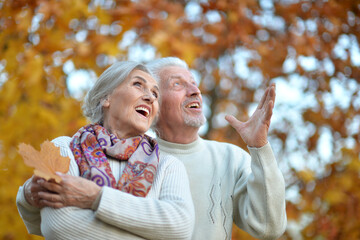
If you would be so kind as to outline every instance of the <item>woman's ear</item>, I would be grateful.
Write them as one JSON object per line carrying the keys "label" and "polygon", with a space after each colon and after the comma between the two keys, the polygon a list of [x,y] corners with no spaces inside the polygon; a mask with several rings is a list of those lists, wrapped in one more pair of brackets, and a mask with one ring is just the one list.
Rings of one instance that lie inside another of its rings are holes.
{"label": "woman's ear", "polygon": [[109,97],[106,97],[102,102],[102,106],[105,107],[109,107],[110,106],[110,102]]}

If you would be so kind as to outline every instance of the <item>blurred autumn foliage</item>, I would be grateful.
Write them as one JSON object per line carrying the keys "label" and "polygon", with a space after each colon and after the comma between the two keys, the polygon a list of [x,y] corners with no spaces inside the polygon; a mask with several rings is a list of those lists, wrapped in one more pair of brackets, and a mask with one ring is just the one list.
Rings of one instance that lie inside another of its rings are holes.
{"label": "blurred autumn foliage", "polygon": [[[360,30],[360,2],[356,0],[303,1],[299,0],[178,1],[152,0],[135,1],[95,0],[33,0],[0,0],[0,206],[0,239],[39,239],[34,236],[28,235],[15,207],[15,199],[18,187],[32,174],[31,169],[25,166],[17,152],[18,143],[23,142],[38,146],[45,140],[62,135],[71,135],[86,122],[81,113],[79,97],[74,97],[69,86],[69,77],[73,71],[83,70],[94,79],[110,64],[117,59],[149,59],[162,56],[177,56],[185,60],[194,69],[194,73],[201,81],[208,121],[202,133],[205,138],[231,142],[245,148],[244,144],[232,128],[223,122],[224,113],[234,114],[240,119],[246,119],[266,87],[271,82],[277,82],[277,99],[270,134],[270,141],[278,158],[287,183],[287,197],[288,229],[281,239],[360,239],[360,162],[359,157],[360,93],[360,52],[359,48]],[[235,227],[233,233],[233,239],[252,239],[248,235]]]}

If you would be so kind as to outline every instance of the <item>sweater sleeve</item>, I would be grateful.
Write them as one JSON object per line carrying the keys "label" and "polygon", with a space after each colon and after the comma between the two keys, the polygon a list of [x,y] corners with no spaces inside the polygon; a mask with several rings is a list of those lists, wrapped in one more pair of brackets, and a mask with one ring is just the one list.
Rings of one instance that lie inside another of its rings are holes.
{"label": "sweater sleeve", "polygon": [[167,167],[165,175],[162,182],[160,195],[158,199],[152,198],[140,198],[111,188],[105,187],[98,209],[96,212],[96,217],[107,223],[137,234],[147,239],[190,239],[192,233],[194,222],[194,211],[186,173],[184,166],[179,161],[175,161],[171,165]]}
{"label": "sweater sleeve", "polygon": [[[20,215],[27,229],[28,233],[42,236],[40,224],[41,224],[41,220],[40,209],[29,204],[26,200],[24,192],[25,185],[29,183],[32,180],[28,179],[23,186],[20,186],[17,195],[16,200],[16,204]],[[58,147],[60,147],[60,154],[63,156],[69,156],[68,148],[66,147],[68,143],[72,138],[64,136],[54,139],[52,142]],[[79,175],[79,171],[75,161],[71,161],[68,174],[75,175],[75,176]]]}
{"label": "sweater sleeve", "polygon": [[29,204],[26,200],[24,192],[24,189],[25,185],[32,179],[28,179],[24,184],[23,186],[20,186],[17,194],[16,201],[17,208],[22,219],[27,229],[27,230],[30,234],[41,235],[40,225],[41,221],[40,213],[40,209]]}
{"label": "sweater sleeve", "polygon": [[[41,224],[41,229],[44,236],[53,238],[60,237],[64,239],[114,238],[129,239],[189,239],[192,233],[194,222],[194,211],[186,171],[182,163],[173,158],[167,160],[167,164],[162,164],[158,172],[160,178],[157,182],[157,188],[161,190],[156,198],[149,197],[145,198],[141,198],[107,187],[103,188],[102,195],[97,210],[83,209],[72,207],[66,207],[58,209],[48,208],[41,209],[41,216],[43,220]],[[78,234],[81,228],[82,233]]]}
{"label": "sweater sleeve", "polygon": [[283,176],[279,169],[271,148],[269,143],[261,148],[249,148],[251,159],[251,169],[243,169],[238,174],[239,177],[236,183],[234,193],[234,220],[236,224],[256,238],[265,239],[275,239],[281,236],[284,232],[287,224],[285,204],[285,185]]}

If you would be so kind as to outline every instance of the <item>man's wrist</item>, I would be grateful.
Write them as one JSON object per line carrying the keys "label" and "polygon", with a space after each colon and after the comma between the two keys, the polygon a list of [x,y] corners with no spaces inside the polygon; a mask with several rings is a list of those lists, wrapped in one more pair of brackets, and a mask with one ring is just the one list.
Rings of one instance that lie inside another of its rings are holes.
{"label": "man's wrist", "polygon": [[92,204],[91,209],[94,211],[96,211],[99,205],[103,191],[103,188],[101,188],[99,192],[100,193],[98,193],[96,198]]}
{"label": "man's wrist", "polygon": [[26,202],[33,206],[33,204],[31,192],[31,187],[30,189],[29,185],[31,181],[33,179],[31,178],[29,179],[24,183],[23,188],[24,195]]}

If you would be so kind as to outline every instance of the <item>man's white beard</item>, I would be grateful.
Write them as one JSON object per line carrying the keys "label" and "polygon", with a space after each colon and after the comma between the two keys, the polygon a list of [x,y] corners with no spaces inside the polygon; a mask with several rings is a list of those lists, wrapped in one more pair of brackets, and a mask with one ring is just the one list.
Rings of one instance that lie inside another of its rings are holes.
{"label": "man's white beard", "polygon": [[206,120],[205,116],[202,114],[198,116],[191,116],[187,114],[183,113],[184,121],[186,125],[191,127],[195,127],[199,128],[200,127],[204,124],[205,124]]}

